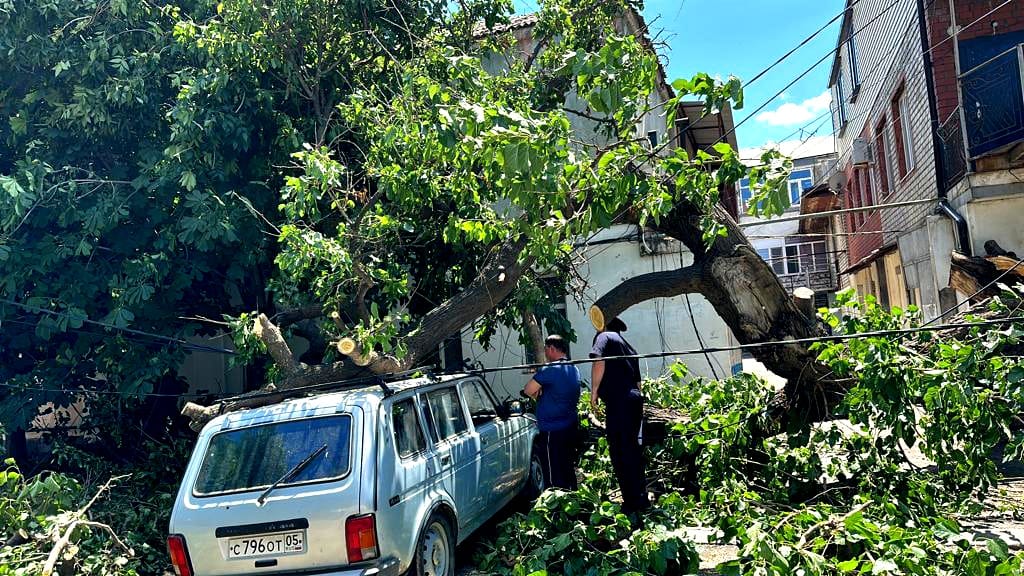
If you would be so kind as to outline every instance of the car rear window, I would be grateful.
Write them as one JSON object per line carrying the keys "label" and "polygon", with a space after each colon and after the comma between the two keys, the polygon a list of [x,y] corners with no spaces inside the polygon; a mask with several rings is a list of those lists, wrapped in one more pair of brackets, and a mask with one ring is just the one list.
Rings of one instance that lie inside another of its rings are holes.
{"label": "car rear window", "polygon": [[221,432],[214,436],[209,443],[193,490],[197,497],[264,488],[274,483],[310,455],[326,444],[327,449],[311,461],[307,467],[281,486],[340,478],[348,473],[349,463],[351,418],[348,414],[318,418],[288,421]]}

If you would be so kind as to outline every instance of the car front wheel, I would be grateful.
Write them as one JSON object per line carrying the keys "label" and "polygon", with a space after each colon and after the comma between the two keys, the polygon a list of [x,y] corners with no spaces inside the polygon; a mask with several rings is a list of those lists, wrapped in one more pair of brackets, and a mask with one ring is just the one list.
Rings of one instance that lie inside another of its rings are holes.
{"label": "car front wheel", "polygon": [[434,514],[430,518],[419,538],[416,555],[410,574],[414,576],[455,576],[455,545],[450,524],[442,515]]}

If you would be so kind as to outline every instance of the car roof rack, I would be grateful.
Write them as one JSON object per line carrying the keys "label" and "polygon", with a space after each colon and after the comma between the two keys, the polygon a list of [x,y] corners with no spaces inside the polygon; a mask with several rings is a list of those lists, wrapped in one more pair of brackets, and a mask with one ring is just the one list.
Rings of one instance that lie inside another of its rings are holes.
{"label": "car roof rack", "polygon": [[391,396],[396,392],[387,384],[420,375],[431,378],[435,377],[435,366],[429,365],[404,371],[382,374],[376,374],[287,389],[255,393],[247,393],[227,398],[221,400],[222,406],[237,401],[269,396],[279,396],[281,401],[301,397],[308,393],[328,393],[353,389],[375,384],[381,388],[386,396]]}

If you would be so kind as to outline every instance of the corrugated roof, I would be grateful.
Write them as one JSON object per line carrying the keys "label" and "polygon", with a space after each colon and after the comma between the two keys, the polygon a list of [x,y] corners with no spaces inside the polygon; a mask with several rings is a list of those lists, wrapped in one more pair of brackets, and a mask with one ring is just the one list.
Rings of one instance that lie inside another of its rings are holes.
{"label": "corrugated roof", "polygon": [[512,16],[507,24],[499,24],[488,30],[482,21],[474,26],[473,33],[474,37],[480,37],[491,34],[503,33],[533,26],[539,21],[539,12],[533,12],[531,13]]}

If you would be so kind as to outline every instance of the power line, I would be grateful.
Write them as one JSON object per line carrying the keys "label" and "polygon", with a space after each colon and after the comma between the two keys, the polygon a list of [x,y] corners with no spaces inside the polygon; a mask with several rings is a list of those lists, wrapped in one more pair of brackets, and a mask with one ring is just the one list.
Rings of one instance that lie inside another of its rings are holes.
{"label": "power line", "polygon": [[898,208],[928,203],[934,203],[938,201],[936,198],[920,199],[882,204],[878,204],[813,213],[778,217],[757,221],[741,223],[737,223],[738,227],[742,228],[793,221],[805,220],[832,216],[858,212],[868,212],[876,210]]}
{"label": "power line", "polygon": [[[811,344],[821,342],[838,342],[862,338],[893,336],[940,331],[961,328],[977,327],[1015,323],[1024,323],[1024,317],[1012,316],[975,322],[950,323],[938,325],[874,331],[851,334],[827,335],[797,339],[771,341],[729,346],[709,347],[685,350],[621,356],[567,360],[568,364],[587,364],[605,360],[659,358],[675,356],[702,355],[700,354],[743,350],[751,350],[775,346],[789,346],[799,344]],[[544,366],[544,364],[521,364],[523,365],[502,366],[469,371],[469,373],[478,374],[516,370],[531,370]]]}
{"label": "power line", "polygon": [[4,383],[0,383],[0,388],[3,388],[20,391],[32,391],[56,393],[79,394],[91,394],[124,396],[145,397],[163,397],[186,398],[200,398],[211,397],[218,398],[219,396],[212,394],[184,393],[179,394],[171,393],[135,393],[110,390],[74,389],[33,386],[25,386],[14,384]]}
{"label": "power line", "polygon": [[[738,128],[754,117],[765,108],[794,85],[809,74],[816,68],[830,57],[836,54],[841,48],[841,43],[825,54],[817,61],[802,72],[782,89],[777,92],[760,106],[716,140],[715,144],[719,143],[735,132]],[[903,0],[894,0],[883,9],[863,26],[850,34],[850,38],[855,37],[880,18]]]}
{"label": "power line", "polygon": [[829,27],[836,21],[841,18],[848,12],[852,10],[854,6],[862,0],[855,0],[821,27],[769,66],[756,75],[750,80],[744,84],[744,88],[749,86],[761,78],[774,68],[812,40]]}
{"label": "power line", "polygon": [[[107,329],[149,338],[179,345],[189,350],[235,355],[236,351],[191,343],[185,340],[148,332],[116,326],[108,323],[87,319],[81,321],[87,324],[103,327]],[[20,303],[9,299],[0,299],[0,303],[8,304],[29,311],[54,316],[64,316],[62,313],[38,307]],[[96,334],[91,332],[85,332],[91,334]]]}

